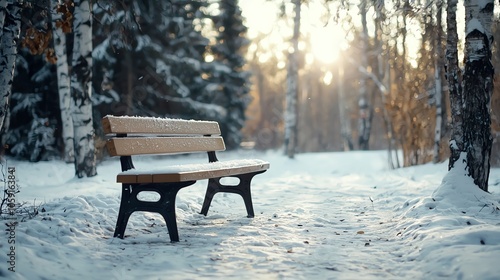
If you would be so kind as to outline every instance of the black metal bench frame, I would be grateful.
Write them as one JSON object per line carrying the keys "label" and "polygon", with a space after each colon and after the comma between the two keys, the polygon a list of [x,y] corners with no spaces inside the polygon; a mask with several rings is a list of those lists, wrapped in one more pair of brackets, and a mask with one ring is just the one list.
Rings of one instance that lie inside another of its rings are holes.
{"label": "black metal bench frame", "polygon": [[[137,211],[151,212],[160,214],[164,219],[168,230],[169,236],[172,242],[179,242],[179,237],[176,218],[175,205],[176,196],[180,189],[195,184],[197,180],[208,179],[208,183],[203,204],[200,213],[206,216],[210,207],[212,201],[215,194],[220,193],[232,193],[240,195],[243,199],[247,213],[247,218],[254,218],[254,212],[251,191],[251,182],[254,176],[263,173],[269,168],[269,163],[258,168],[253,168],[253,172],[228,171],[236,174],[217,176],[217,170],[210,170],[215,172],[215,176],[211,173],[206,173],[205,177],[194,180],[178,181],[173,181],[138,183],[122,182],[122,189],[120,205],[118,216],[114,233],[114,237],[123,238],[131,214]],[[135,169],[131,155],[122,155],[120,158],[121,168],[122,172]],[[145,191],[156,192],[161,197],[156,201],[145,201],[138,198],[138,194]],[[225,185],[221,183],[221,179],[226,177],[232,177],[240,179],[238,185]],[[215,151],[208,151],[208,162],[213,163],[218,161]],[[128,135],[121,133],[116,135],[117,138],[124,138]],[[112,133],[110,128],[106,128],[108,134]],[[105,118],[112,117],[107,115]]]}

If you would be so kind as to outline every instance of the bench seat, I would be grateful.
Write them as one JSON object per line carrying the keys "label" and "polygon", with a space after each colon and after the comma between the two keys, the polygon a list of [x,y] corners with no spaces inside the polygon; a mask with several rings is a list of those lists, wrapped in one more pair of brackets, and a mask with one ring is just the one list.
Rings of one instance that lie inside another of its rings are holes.
{"label": "bench seat", "polygon": [[266,170],[269,168],[269,163],[258,159],[242,159],[240,160],[220,161],[209,163],[194,164],[174,165],[145,170],[137,169],[133,169],[122,172],[117,175],[117,183],[152,183],[193,181],[221,177],[227,177],[259,171]]}

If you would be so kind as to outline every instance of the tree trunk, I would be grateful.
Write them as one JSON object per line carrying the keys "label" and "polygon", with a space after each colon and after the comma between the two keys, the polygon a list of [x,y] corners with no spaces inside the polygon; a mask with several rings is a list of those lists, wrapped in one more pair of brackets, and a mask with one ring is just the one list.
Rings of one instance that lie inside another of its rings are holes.
{"label": "tree trunk", "polygon": [[341,128],[341,134],[343,141],[343,147],[344,151],[349,151],[353,150],[353,146],[351,128],[350,115],[349,111],[348,106],[345,100],[345,93],[343,81],[344,79],[344,70],[343,66],[340,62],[337,67],[338,71],[338,100],[339,112]]}
{"label": "tree trunk", "polygon": [[451,130],[450,151],[449,170],[453,167],[454,163],[459,159],[461,153],[464,149],[462,123],[463,123],[462,104],[461,75],[458,64],[458,39],[456,13],[458,0],[449,0],[447,8],[447,42],[446,46],[447,76],[450,98],[451,120]]}
{"label": "tree trunk", "polygon": [[449,169],[454,168],[454,164],[464,155],[467,167],[467,175],[472,177],[476,185],[484,191],[488,191],[488,183],[492,138],[491,132],[490,101],[493,88],[493,67],[490,61],[491,57],[491,46],[493,38],[491,32],[491,24],[493,16],[493,0],[480,2],[482,6],[477,3],[470,1],[465,1],[466,26],[465,53],[464,57],[465,67],[463,79],[463,88],[460,84],[460,74],[458,70],[456,18],[457,1],[449,1],[447,13],[448,21],[447,55],[448,65],[448,78],[450,90],[450,98],[452,114],[452,132],[450,144],[450,154]]}
{"label": "tree trunk", "polygon": [[493,90],[493,78],[494,70],[491,61],[492,52],[491,49],[493,38],[491,31],[491,27],[494,5],[493,0],[476,2],[468,0],[464,2],[466,18],[465,20],[466,26],[465,49],[464,57],[465,63],[465,67],[463,79],[463,134],[464,150],[467,154],[467,163],[469,175],[473,178],[475,183],[484,191],[488,191],[488,180],[490,168],[490,157],[492,144],[490,106],[491,95]]}
{"label": "tree trunk", "polygon": [[442,60],[442,3],[440,0],[437,4],[437,33],[435,42],[435,91],[436,113],[436,119],[434,144],[433,161],[435,163],[441,162],[441,153],[440,149],[442,136],[443,124],[443,105],[442,82],[441,78]]}
{"label": "tree trunk", "polygon": [[64,161],[68,163],[74,162],[75,159],[74,154],[74,137],[73,122],[71,112],[71,100],[70,81],[66,49],[66,36],[62,29],[56,26],[56,21],[60,20],[61,18],[60,14],[56,11],[59,4],[59,0],[51,0],[52,20],[54,47],[55,53],[57,60],[57,66],[56,64],[57,71],[58,89],[59,103],[61,112],[62,132],[62,136],[64,148]]}
{"label": "tree trunk", "polygon": [[21,22],[21,16],[22,4],[17,1],[10,1],[0,0],[0,22],[3,21],[1,26],[0,51],[0,130],[2,129],[9,107],[9,101],[11,93],[11,87],[13,82],[15,65],[17,54],[17,43],[19,39]]}
{"label": "tree trunk", "polygon": [[287,79],[286,109],[285,116],[285,133],[284,142],[285,154],[290,158],[294,158],[296,146],[297,146],[297,109],[298,87],[298,58],[299,52],[298,47],[300,31],[300,24],[301,0],[294,0],[295,9],[294,26],[292,41],[293,52],[289,53],[289,61]]}
{"label": "tree trunk", "polygon": [[388,158],[388,163],[391,169],[399,168],[400,167],[397,149],[393,124],[388,109],[387,97],[391,97],[391,77],[390,52],[388,47],[386,46],[385,51],[383,46],[384,38],[383,26],[384,18],[384,1],[374,0],[373,3],[376,16],[375,19],[375,29],[374,46],[378,53],[377,60],[377,76],[375,81],[378,86],[382,105],[381,107],[383,120],[386,130]]}
{"label": "tree trunk", "polygon": [[[360,150],[369,150],[369,141],[371,129],[370,114],[371,114],[368,100],[367,85],[367,75],[361,75],[359,83],[359,99],[358,104],[359,108],[358,125],[358,141]],[[360,5],[360,11],[362,27],[361,50],[361,66],[365,71],[368,67],[368,41],[367,16],[367,12],[366,1],[362,1]]]}
{"label": "tree trunk", "polygon": [[126,66],[125,68],[127,72],[126,87],[126,99],[125,97],[126,105],[126,114],[128,115],[132,115],[133,113],[133,89],[134,83],[133,85],[134,77],[134,69],[131,50],[127,49],[124,50],[125,62]]}
{"label": "tree trunk", "polygon": [[94,139],[94,133],[92,115],[92,101],[91,103],[92,87],[92,20],[89,1],[85,0],[77,0],[73,3],[75,4],[73,29],[74,35],[74,41],[71,77],[71,95],[72,99],[71,106],[74,130],[75,164],[75,173],[78,178],[87,177],[96,175],[96,161]]}
{"label": "tree trunk", "polygon": [[0,38],[2,37],[4,24],[5,23],[5,19],[7,10],[6,11],[7,4],[7,0],[0,0]]}
{"label": "tree trunk", "polygon": [[[8,103],[10,98],[5,98],[2,89],[7,90],[7,87],[2,86],[0,90],[1,95],[0,96],[1,100],[0,101],[0,132],[5,132],[1,134],[0,141],[0,157],[4,152],[4,147],[6,143],[6,137],[8,129],[9,119],[10,112]],[[0,38],[3,38],[3,31],[7,9],[7,0],[0,0]],[[4,76],[4,71],[8,71],[2,64],[0,71],[0,76]],[[10,96],[10,92],[8,95]],[[4,45],[0,46],[1,47]]]}

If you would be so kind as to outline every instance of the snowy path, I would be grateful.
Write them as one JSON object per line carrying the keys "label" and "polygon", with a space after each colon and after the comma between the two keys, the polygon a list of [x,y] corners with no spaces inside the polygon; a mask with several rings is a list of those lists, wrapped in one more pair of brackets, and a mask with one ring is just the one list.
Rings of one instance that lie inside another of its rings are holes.
{"label": "snowy path", "polygon": [[[114,181],[120,163],[108,160],[98,168],[99,176],[81,180],[71,179],[72,166],[59,163],[43,163],[38,166],[14,161],[22,189],[19,195],[22,199],[44,201],[43,207],[46,211],[18,226],[16,234],[17,272],[13,274],[0,267],[0,275],[21,279],[212,279],[344,279],[459,278],[468,279],[476,277],[479,269],[466,263],[482,263],[482,279],[493,279],[500,274],[498,266],[492,263],[500,251],[500,212],[489,206],[484,209],[475,208],[468,214],[463,214],[448,206],[440,208],[443,203],[431,202],[431,208],[428,201],[446,173],[446,164],[423,166],[390,171],[386,169],[385,152],[305,154],[291,161],[274,153],[262,155],[228,154],[228,159],[254,156],[271,162],[271,170],[255,178],[253,192],[256,217],[248,220],[241,198],[230,194],[216,196],[207,217],[198,214],[204,194],[204,181],[182,190],[178,195],[177,210],[180,243],[170,243],[166,228],[159,215],[137,213],[131,217],[124,240],[112,238],[119,203],[120,187]],[[496,205],[500,205],[500,187],[492,185]],[[494,169],[491,176],[491,182],[500,182],[500,170]],[[5,245],[2,240],[0,262],[6,263]],[[143,165],[159,166],[162,160],[139,162]],[[438,237],[443,234],[450,238],[444,244]],[[193,162],[198,159],[182,157],[180,161]],[[486,240],[487,244],[481,245],[479,240]]]}

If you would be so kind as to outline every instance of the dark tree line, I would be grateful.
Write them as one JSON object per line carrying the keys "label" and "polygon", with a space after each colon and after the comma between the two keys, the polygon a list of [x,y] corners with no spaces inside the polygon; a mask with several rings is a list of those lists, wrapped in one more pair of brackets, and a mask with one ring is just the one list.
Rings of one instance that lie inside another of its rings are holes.
{"label": "dark tree line", "polygon": [[[10,95],[0,115],[4,117],[10,112],[10,125],[4,126],[2,133],[3,153],[33,161],[64,157],[67,161],[75,160],[70,153],[78,154],[77,148],[94,144],[94,133],[96,150],[100,151],[103,145],[100,128],[100,118],[107,114],[132,115],[212,120],[219,121],[228,149],[237,148],[242,140],[241,129],[245,122],[245,110],[249,101],[249,73],[244,71],[245,59],[243,55],[248,41],[245,37],[246,30],[237,1],[174,0],[170,1],[93,1],[90,9],[91,17],[81,22],[90,27],[81,34],[93,39],[87,44],[81,44],[74,33],[79,29],[78,3],[51,1],[46,0],[19,5],[24,20],[18,22],[22,30],[19,42],[13,40],[13,50],[18,51]],[[62,111],[76,104],[71,111],[89,106],[92,113],[89,117],[71,120],[73,132],[68,135],[77,135],[77,125],[88,124],[92,126],[68,142],[66,119]],[[71,98],[79,95],[88,99],[82,103],[73,99],[68,105],[63,97],[65,85],[60,83],[65,75],[70,77]],[[91,58],[80,58],[76,56],[91,44]],[[88,140],[88,144],[75,144],[74,153],[66,147],[84,138]],[[69,73],[61,72],[64,56],[69,66]],[[10,13],[5,13],[6,17],[0,14],[0,19],[9,19]],[[74,65],[86,65],[81,72]],[[2,77],[10,72],[2,70]],[[77,85],[82,80],[90,83]],[[8,2],[0,0],[0,6]]]}

